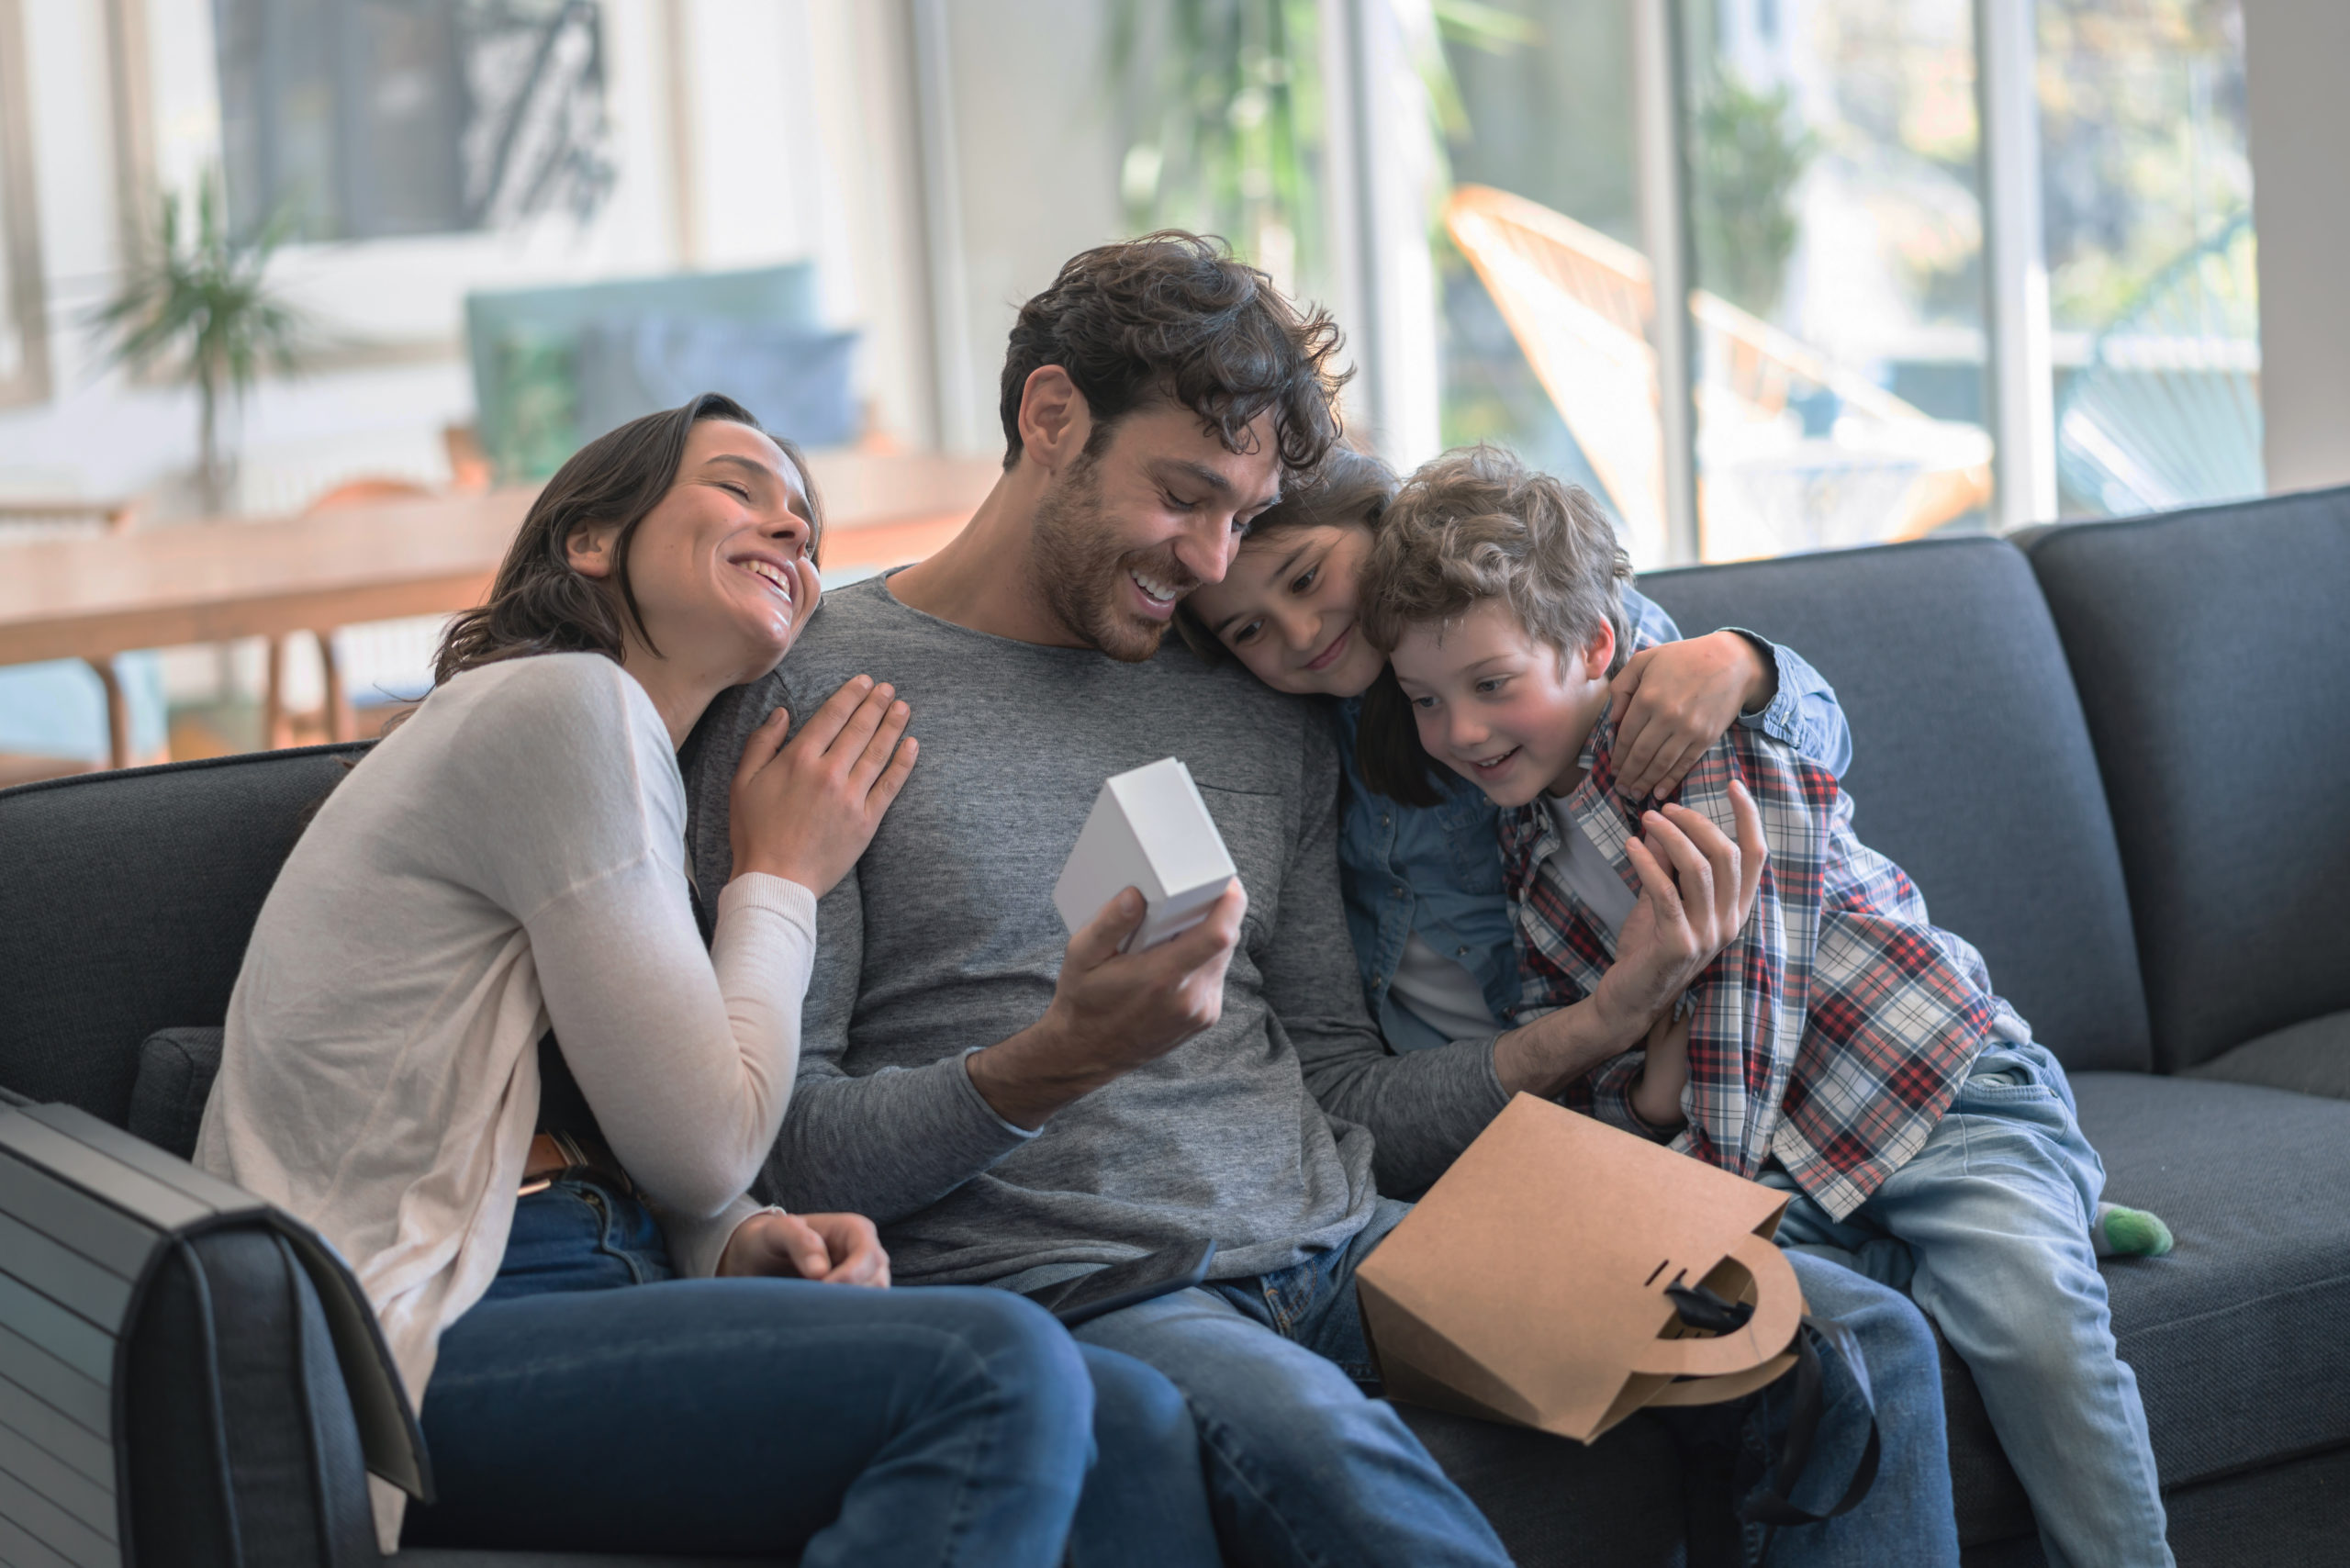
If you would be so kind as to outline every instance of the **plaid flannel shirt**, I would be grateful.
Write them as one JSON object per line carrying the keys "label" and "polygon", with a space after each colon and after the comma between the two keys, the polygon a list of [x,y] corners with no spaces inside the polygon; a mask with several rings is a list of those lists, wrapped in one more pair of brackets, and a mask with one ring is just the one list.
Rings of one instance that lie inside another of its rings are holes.
{"label": "plaid flannel shirt", "polygon": [[[1739,727],[1707,751],[1680,786],[1678,800],[1736,837],[1729,782],[1742,779],[1761,812],[1769,856],[1751,919],[1694,985],[1684,1125],[1672,1147],[1751,1179],[1772,1155],[1833,1218],[1847,1216],[1925,1143],[1987,1039],[2029,1040],[2029,1029],[1995,993],[1979,954],[1962,939],[1930,925],[1922,896],[1899,867],[1860,843],[1852,829],[1852,802],[1832,776],[1758,731]],[[1523,942],[1518,1023],[1586,998],[1615,958],[1615,937],[1571,893],[1550,857],[1563,846],[1555,816],[1540,799],[1499,817],[1507,890]],[[1582,753],[1585,775],[1568,809],[1630,889],[1639,886],[1624,846],[1638,833],[1639,816],[1614,790],[1613,720],[1601,721]],[[1594,1070],[1561,1096],[1567,1105],[1644,1136],[1661,1136],[1632,1111],[1628,1095],[1646,1056],[1635,1048]]]}

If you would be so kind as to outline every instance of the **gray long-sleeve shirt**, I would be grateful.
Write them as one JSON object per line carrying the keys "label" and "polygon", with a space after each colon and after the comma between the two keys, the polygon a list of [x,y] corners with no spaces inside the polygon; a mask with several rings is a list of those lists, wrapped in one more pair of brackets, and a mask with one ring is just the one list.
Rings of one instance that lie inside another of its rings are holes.
{"label": "gray long-sleeve shirt", "polygon": [[[822,902],[796,1088],[760,1195],[804,1212],[853,1209],[878,1221],[901,1279],[940,1283],[986,1282],[1045,1263],[1114,1260],[1181,1239],[1214,1238],[1220,1278],[1271,1271],[1345,1241],[1366,1221],[1378,1185],[1403,1192],[1431,1182],[1506,1102],[1485,1041],[1400,1057],[1388,1053],[1365,1011],[1340,905],[1335,847],[1337,764],[1326,706],[1271,692],[1237,667],[1209,668],[1174,643],[1145,664],[993,637],[908,609],[877,578],[831,593],[778,672],[713,704],[688,755],[699,883],[716,890],[729,875],[728,790],[745,737],[780,702],[800,724],[845,680],[863,672],[894,683],[912,708],[921,759],[857,867]],[[1104,778],[1170,756],[1189,765],[1251,900],[1217,1025],[1160,1058],[1066,1106],[1033,1135],[1004,1123],[972,1087],[961,1058],[1035,1024],[1050,1001],[1068,937],[1050,892]]]}

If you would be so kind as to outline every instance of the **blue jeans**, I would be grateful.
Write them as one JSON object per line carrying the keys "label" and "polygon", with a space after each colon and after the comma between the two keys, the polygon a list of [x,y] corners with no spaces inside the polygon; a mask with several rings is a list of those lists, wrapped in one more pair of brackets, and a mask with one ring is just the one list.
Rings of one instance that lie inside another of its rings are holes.
{"label": "blue jeans", "polygon": [[439,1488],[435,1506],[410,1509],[404,1543],[657,1554],[801,1555],[802,1564],[1055,1564],[1105,1565],[1139,1561],[1216,1564],[1195,1429],[1182,1400],[1164,1378],[1127,1358],[1079,1348],[1044,1311],[985,1289],[870,1290],[774,1279],[673,1280],[659,1226],[640,1204],[590,1182],[566,1182],[520,1201],[500,1273],[487,1295],[444,1333],[420,1414]]}
{"label": "blue jeans", "polygon": [[[1189,1399],[1205,1449],[1209,1491],[1228,1542],[1246,1563],[1493,1564],[1509,1560],[1484,1518],[1440,1469],[1391,1406],[1366,1394],[1377,1382],[1356,1303],[1354,1271],[1409,1209],[1385,1199],[1351,1244],[1276,1274],[1213,1282],[1101,1317],[1075,1331],[1087,1343],[1121,1350],[1162,1369]],[[1878,1481],[1866,1504],[1834,1522],[1781,1531],[1771,1562],[1823,1568],[1880,1568],[1888,1563],[1955,1568],[1957,1560],[1936,1350],[1921,1316],[1897,1294],[1836,1268],[1798,1258],[1797,1271],[1816,1312],[1843,1318],[1860,1338],[1874,1384],[1884,1447]],[[1842,1493],[1865,1441],[1866,1415],[1849,1371],[1831,1364],[1818,1453],[1794,1501],[1819,1512]],[[1785,1391],[1777,1387],[1740,1404],[1727,1423],[1718,1411],[1659,1411],[1676,1434],[1699,1444],[1727,1426],[1729,1442],[1759,1450],[1785,1420]],[[1742,1559],[1755,1562],[1763,1537],[1747,1530]]]}
{"label": "blue jeans", "polygon": [[[2105,1177],[2100,1159],[2080,1132],[2068,1080],[2044,1047],[1995,1042],[1978,1058],[1949,1112],[1919,1151],[1841,1225],[1798,1192],[1778,1232],[1780,1241],[1844,1261],[1887,1285],[1908,1289],[1971,1370],[2003,1449],[2032,1502],[2049,1568],[2168,1568],[2172,1562],[2145,1420],[2132,1370],[2119,1359],[2089,1233]],[[1792,1192],[1792,1180],[1774,1168],[1764,1180]]]}

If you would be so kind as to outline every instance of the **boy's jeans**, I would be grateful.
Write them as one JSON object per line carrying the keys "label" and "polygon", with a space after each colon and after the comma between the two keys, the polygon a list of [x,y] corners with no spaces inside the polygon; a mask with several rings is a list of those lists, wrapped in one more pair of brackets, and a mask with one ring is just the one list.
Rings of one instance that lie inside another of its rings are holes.
{"label": "boy's jeans", "polygon": [[[2172,1562],[2145,1421],[2132,1370],[2119,1360],[2089,1232],[2105,1178],[2101,1162],[2079,1130],[2069,1081],[2044,1047],[1992,1042],[1923,1148],[1841,1225],[1797,1192],[1777,1234],[1782,1244],[1813,1249],[1911,1294],[1971,1369],[2002,1446],[2033,1504],[2050,1568],[2168,1568]],[[1774,1166],[1763,1180],[1791,1192],[1792,1181]]]}
{"label": "boy's jeans", "polygon": [[[1388,1405],[1367,1397],[1359,1384],[1376,1383],[1357,1307],[1353,1271],[1409,1209],[1386,1200],[1350,1245],[1276,1274],[1215,1282],[1106,1316],[1075,1330],[1080,1340],[1122,1351],[1159,1368],[1185,1393],[1203,1439],[1209,1486],[1228,1541],[1247,1543],[1243,1561],[1253,1563],[1494,1564],[1508,1561],[1491,1528]],[[1930,1334],[1916,1310],[1896,1294],[1839,1268],[1798,1256],[1794,1262],[1814,1313],[1843,1318],[1863,1343],[1884,1440],[1879,1476],[1868,1500],[1852,1514],[1825,1524],[1781,1530],[1771,1562],[1816,1568],[1956,1567],[1958,1554],[1952,1509],[1939,1371]],[[1851,1374],[1830,1354],[1826,1408],[1812,1467],[1794,1500],[1817,1511],[1831,1505],[1849,1481],[1865,1439],[1866,1417]],[[1760,1440],[1785,1419],[1785,1398],[1750,1400],[1747,1439]],[[1675,1424],[1707,1425],[1707,1411],[1660,1412]],[[1748,1531],[1745,1558],[1752,1562],[1762,1536]]]}

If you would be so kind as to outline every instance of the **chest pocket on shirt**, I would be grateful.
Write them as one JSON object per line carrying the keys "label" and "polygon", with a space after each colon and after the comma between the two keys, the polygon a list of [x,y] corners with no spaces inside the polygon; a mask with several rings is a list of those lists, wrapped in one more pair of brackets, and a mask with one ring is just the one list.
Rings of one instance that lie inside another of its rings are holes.
{"label": "chest pocket on shirt", "polygon": [[1482,796],[1469,795],[1451,798],[1436,809],[1437,822],[1445,837],[1446,854],[1451,868],[1454,888],[1461,892],[1483,896],[1500,896],[1505,890],[1501,855],[1492,810]]}
{"label": "chest pocket on shirt", "polygon": [[1243,929],[1244,943],[1254,946],[1272,929],[1293,834],[1293,813],[1285,797],[1278,793],[1234,788],[1194,778],[1250,901]]}

